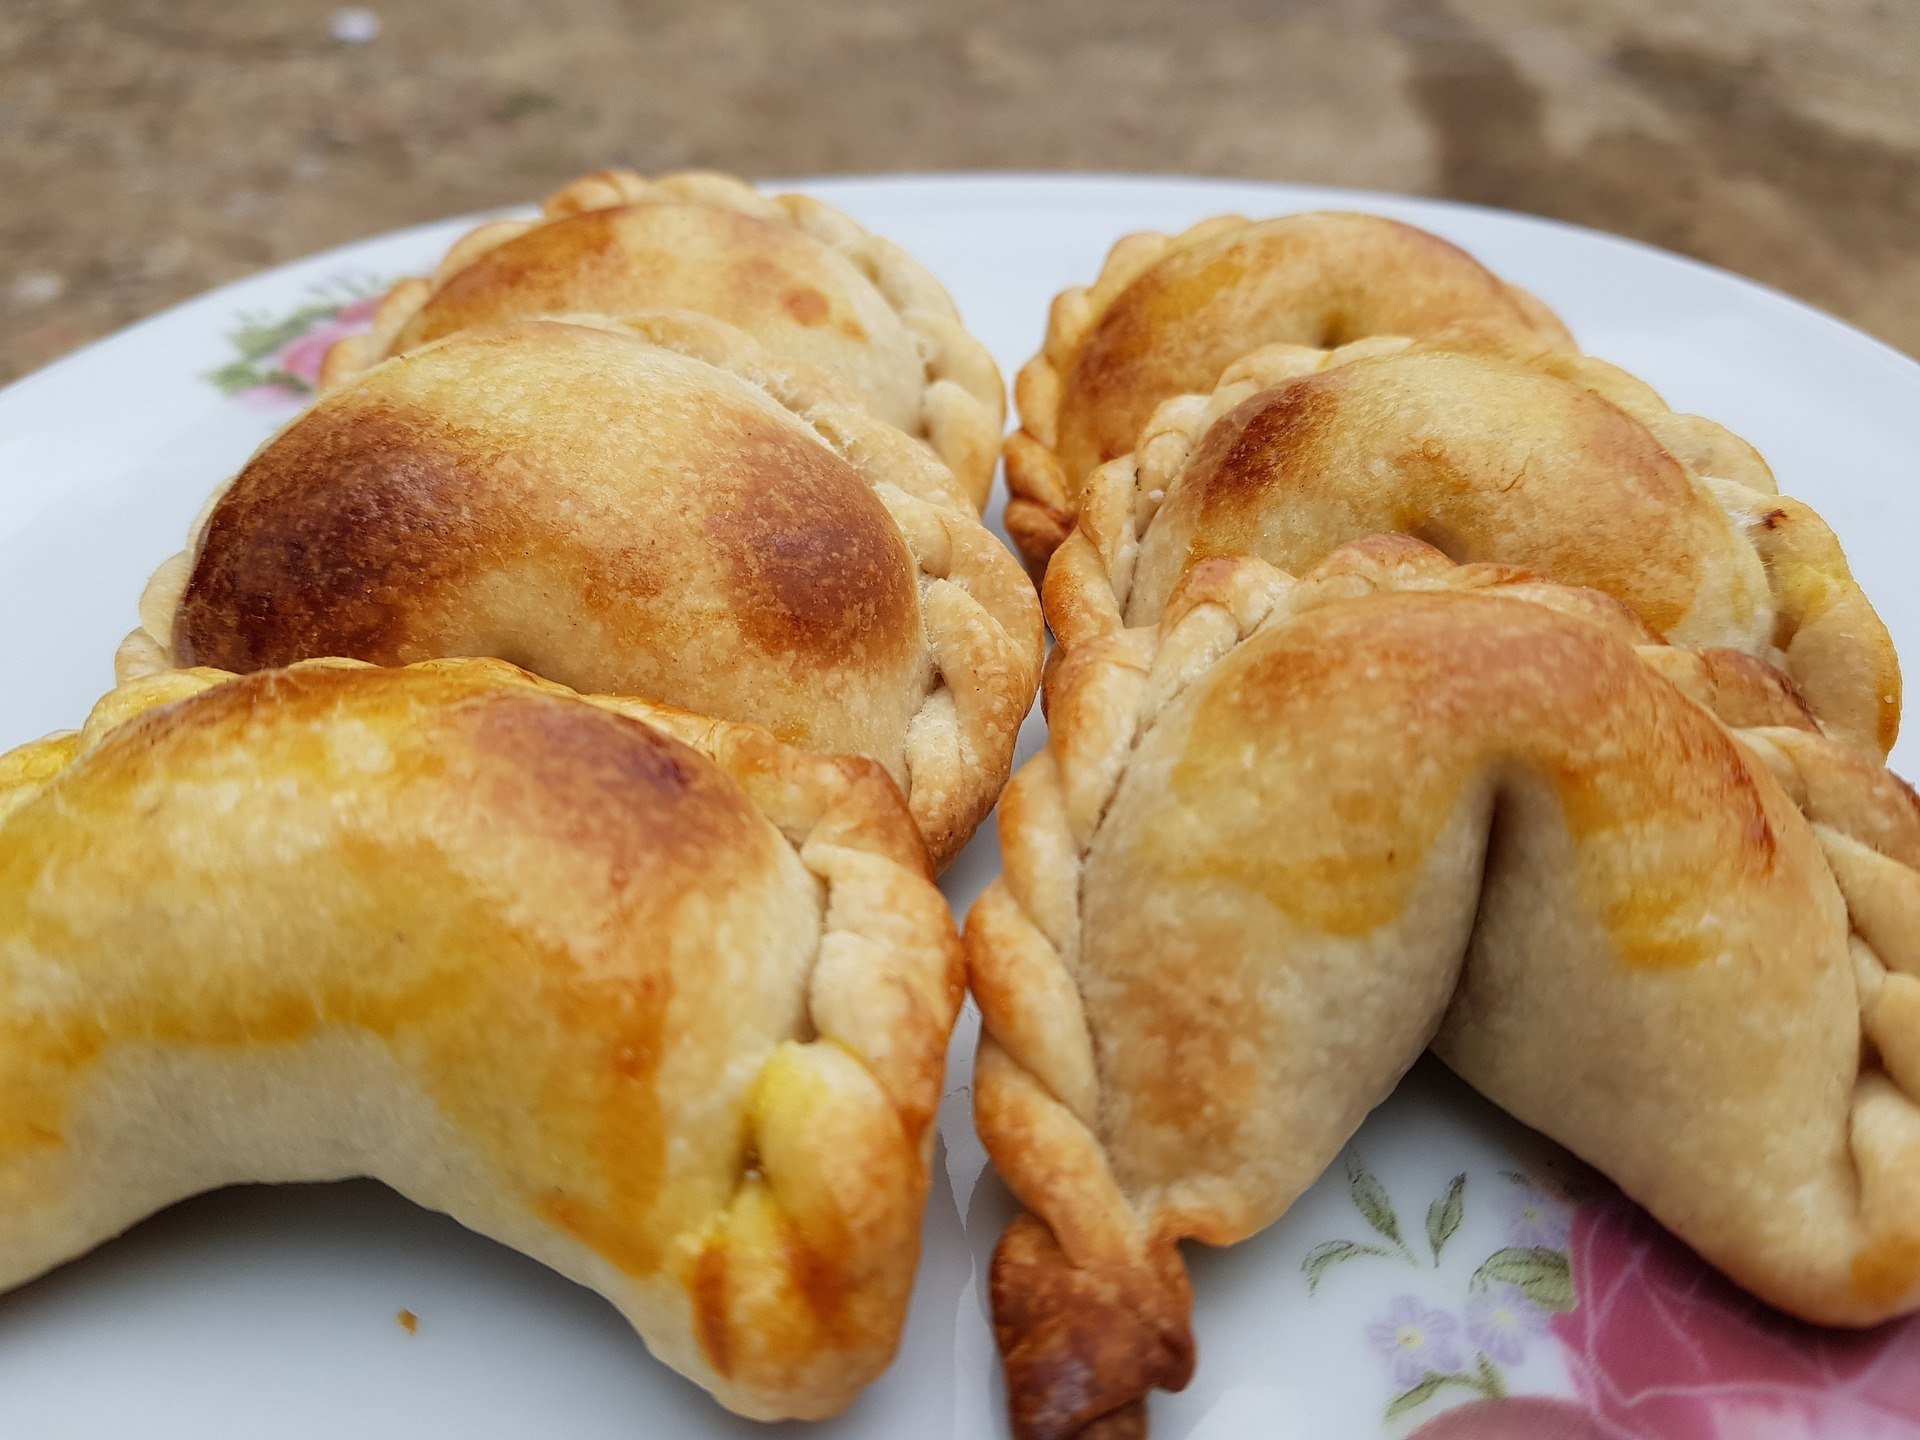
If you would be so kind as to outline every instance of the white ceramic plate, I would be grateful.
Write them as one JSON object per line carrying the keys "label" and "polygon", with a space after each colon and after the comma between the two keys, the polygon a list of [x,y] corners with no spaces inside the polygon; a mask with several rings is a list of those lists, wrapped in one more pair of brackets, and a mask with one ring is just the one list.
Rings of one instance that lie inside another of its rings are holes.
{"label": "white ceramic plate", "polygon": [[[1588,1191],[1557,1154],[1504,1121],[1428,1063],[1367,1123],[1345,1159],[1274,1229],[1231,1253],[1194,1256],[1200,1372],[1186,1394],[1155,1400],[1156,1435],[1272,1440],[1389,1436],[1651,1437],[1920,1435],[1920,1335],[1904,1329],[1845,1343],[1784,1327],[1724,1294],[1606,1190]],[[609,1305],[517,1256],[365,1183],[220,1192],[181,1206],[0,1302],[0,1434],[27,1437],[676,1437],[762,1434],[653,1362]],[[1208,215],[1345,206],[1397,216],[1450,237],[1560,311],[1588,350],[1645,376],[1678,408],[1711,415],[1758,444],[1790,492],[1825,514],[1897,637],[1920,641],[1920,587],[1913,564],[1914,487],[1920,456],[1920,366],[1820,313],[1738,278],[1649,248],[1541,220],[1427,201],[1248,183],[1074,177],[953,177],[805,182],[804,187],[912,250],[943,279],[1009,374],[1037,345],[1051,295],[1092,277],[1112,240],[1137,228],[1177,229]],[[473,216],[356,244],[231,285],[131,328],[0,393],[0,747],[75,724],[111,682],[110,658],[149,570],[178,549],[202,498],[293,410],[323,343],[357,316],[351,299],[434,263]],[[1010,1210],[967,1121],[972,1020],[956,1045],[922,1274],[899,1361],[824,1437],[993,1437],[1005,1433],[982,1282],[987,1254]],[[990,826],[954,866],[945,887],[961,913],[998,865]],[[1488,1402],[1506,1392],[1559,1400]]]}

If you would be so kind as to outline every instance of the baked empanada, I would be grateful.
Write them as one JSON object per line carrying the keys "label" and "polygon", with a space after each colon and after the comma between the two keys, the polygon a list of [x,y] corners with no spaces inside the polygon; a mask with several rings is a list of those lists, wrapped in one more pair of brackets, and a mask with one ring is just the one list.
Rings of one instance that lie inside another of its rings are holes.
{"label": "baked empanada", "polygon": [[389,355],[476,325],[561,314],[619,315],[660,308],[696,310],[736,325],[783,356],[839,379],[875,414],[929,444],[953,472],[978,511],[985,505],[1005,418],[1004,380],[986,348],[966,330],[947,292],[916,260],[832,207],[798,193],[768,196],[732,176],[690,171],[649,180],[626,170],[609,170],[578,179],[548,199],[538,220],[502,220],[477,228],[452,247],[431,278],[405,280],[385,297],[370,335],[342,339],[328,356],[322,386],[342,384]]}
{"label": "baked empanada", "polygon": [[212,671],[166,672],[119,689],[81,731],[0,758],[0,1288],[21,1284],[184,1196],[231,1183],[374,1177],[577,1280],[616,1304],[654,1353],[740,1413],[766,1419],[835,1414],[890,1361],[914,1276],[945,1047],[961,994],[960,944],[897,789],[872,762],[805,755],[747,728],[627,701],[583,698],[486,659],[387,670],[332,660],[237,679]]}
{"label": "baked empanada", "polygon": [[1008,532],[1036,570],[1071,529],[1084,476],[1096,466],[1130,451],[1156,406],[1171,397],[1210,390],[1228,365],[1253,349],[1277,342],[1331,348],[1380,334],[1422,338],[1463,327],[1487,334],[1511,334],[1570,349],[1572,342],[1561,322],[1534,297],[1505,283],[1460,248],[1413,226],[1367,214],[1322,211],[1253,222],[1237,216],[1216,217],[1174,236],[1150,232],[1126,236],[1114,246],[1093,285],[1066,290],[1053,301],[1042,351],[1016,377],[1021,427],[1005,444]]}
{"label": "baked empanada", "polygon": [[996,800],[1035,687],[1042,639],[1037,600],[1019,564],[950,490],[946,469],[896,429],[831,396],[730,326],[685,312],[662,312],[613,322],[522,321],[463,332],[396,357],[329,394],[265,445],[202,515],[189,550],[157,571],[121,657],[121,678],[172,664],[249,671],[338,654],[389,665],[453,655],[494,655],[584,692],[640,696],[728,720],[758,723],[807,750],[875,757],[901,785],[938,862],[951,857]]}
{"label": "baked empanada", "polygon": [[1177,589],[1157,627],[1116,632],[1067,650],[1049,681],[1050,745],[1010,784],[999,814],[1006,869],[968,918],[969,976],[985,1022],[975,1086],[976,1118],[992,1160],[1026,1208],[997,1250],[991,1288],[1020,1440],[1141,1433],[1145,1390],[1183,1384],[1193,1360],[1180,1240],[1231,1245],[1282,1215],[1427,1045],[1487,1097],[1594,1164],[1727,1275],[1772,1303],[1814,1321],[1865,1325],[1920,1302],[1920,804],[1879,762],[1822,735],[1780,675],[1749,656],[1661,646],[1619,602],[1487,565],[1457,567],[1415,540],[1385,536],[1341,549],[1297,584],[1257,559],[1203,560]]}
{"label": "baked empanada", "polygon": [[1046,580],[1046,618],[1063,644],[1122,625],[1155,624],[1185,568],[1208,555],[1254,555],[1290,573],[1303,573],[1341,544],[1377,533],[1405,532],[1432,543],[1455,560],[1516,564],[1558,583],[1597,588],[1631,605],[1644,621],[1676,646],[1734,648],[1782,666],[1829,733],[1884,756],[1898,733],[1901,686],[1897,652],[1828,528],[1808,506],[1778,495],[1771,473],[1751,447],[1701,417],[1674,415],[1647,386],[1602,361],[1551,349],[1507,356],[1377,338],[1333,351],[1281,345],[1253,352],[1230,367],[1213,393],[1167,401],[1143,430],[1134,453],[1107,463],[1087,478],[1076,531],[1057,551]]}

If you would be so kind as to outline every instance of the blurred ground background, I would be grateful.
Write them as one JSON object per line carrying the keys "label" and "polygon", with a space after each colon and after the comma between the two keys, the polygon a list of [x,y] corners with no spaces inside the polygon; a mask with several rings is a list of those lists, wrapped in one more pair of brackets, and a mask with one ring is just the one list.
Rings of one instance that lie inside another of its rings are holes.
{"label": "blurred ground background", "polygon": [[533,199],[578,172],[616,162],[648,171],[704,165],[760,176],[965,167],[1189,172],[1324,182],[1451,196],[1573,220],[1669,246],[1742,271],[1827,307],[1914,353],[1920,340],[1920,0],[932,0],[389,0],[357,13],[303,0],[0,0],[0,381],[207,286],[352,238],[471,209]]}

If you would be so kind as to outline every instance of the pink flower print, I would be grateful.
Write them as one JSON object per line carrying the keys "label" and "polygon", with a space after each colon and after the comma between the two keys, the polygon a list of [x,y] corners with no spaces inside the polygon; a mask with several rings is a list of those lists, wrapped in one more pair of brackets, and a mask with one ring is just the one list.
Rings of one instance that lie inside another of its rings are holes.
{"label": "pink flower print", "polygon": [[1513,1285],[1500,1285],[1469,1297],[1466,1312],[1466,1334],[1469,1343],[1495,1362],[1510,1366],[1522,1363],[1530,1340],[1549,1333],[1549,1313]]}
{"label": "pink flower print", "polygon": [[1508,1184],[1497,1192],[1504,1212],[1509,1246],[1520,1249],[1542,1248],[1562,1251],[1566,1248],[1572,1216],[1571,1208],[1558,1197],[1539,1187],[1510,1180]]}
{"label": "pink flower print", "polygon": [[317,387],[322,365],[328,352],[338,340],[361,331],[366,326],[355,324],[345,324],[337,317],[319,322],[305,333],[283,346],[272,358],[271,367],[296,377],[310,388]]}
{"label": "pink flower print", "polygon": [[1579,1307],[1550,1321],[1583,1402],[1608,1440],[1920,1440],[1920,1322],[1909,1320],[1863,1332],[1810,1327],[1763,1306],[1720,1277],[1626,1198],[1612,1191],[1582,1205],[1572,1220],[1569,1257]]}
{"label": "pink flower print", "polygon": [[1457,1319],[1445,1311],[1428,1308],[1413,1296],[1400,1296],[1381,1319],[1369,1325],[1366,1332],[1370,1347],[1386,1361],[1395,1388],[1404,1389],[1418,1384],[1428,1373],[1451,1374],[1461,1369],[1463,1359],[1456,1343],[1460,1327]]}

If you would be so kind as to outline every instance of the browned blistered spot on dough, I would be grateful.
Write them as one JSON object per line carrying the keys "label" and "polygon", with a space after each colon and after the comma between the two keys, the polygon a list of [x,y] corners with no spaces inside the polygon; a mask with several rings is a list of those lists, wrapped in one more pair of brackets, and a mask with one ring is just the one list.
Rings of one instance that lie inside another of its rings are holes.
{"label": "browned blistered spot on dough", "polygon": [[[1184,558],[1253,554],[1295,574],[1310,568],[1342,544],[1380,533],[1413,534],[1461,562],[1488,561],[1525,567],[1559,583],[1596,587],[1624,602],[1660,634],[1679,624],[1697,601],[1702,568],[1729,564],[1746,545],[1682,465],[1638,421],[1593,393],[1494,357],[1415,351],[1357,361],[1284,383],[1250,397],[1211,425],[1180,476],[1164,516],[1184,543]],[[1150,532],[1141,619],[1155,613],[1153,585],[1170,584],[1177,570],[1158,554]]]}
{"label": "browned blistered spot on dough", "polygon": [[1260,552],[1258,514],[1279,480],[1299,468],[1311,466],[1318,442],[1338,423],[1339,395],[1317,377],[1304,377],[1253,395],[1215,422],[1204,435],[1180,479],[1181,486],[1196,493],[1202,510],[1186,548],[1186,563],[1216,555],[1256,554]]}
{"label": "browned blistered spot on dough", "polygon": [[[584,212],[539,226],[496,247],[447,278],[396,338],[394,350],[406,349],[466,328],[496,320],[557,313],[602,313],[607,302],[644,283],[644,273],[636,273],[620,242],[620,209]],[[615,312],[633,307],[619,304]]]}
{"label": "browned blistered spot on dough", "polygon": [[1211,425],[1186,467],[1191,482],[1205,487],[1209,496],[1249,489],[1263,491],[1274,477],[1301,462],[1303,452],[1338,418],[1339,398],[1321,376],[1302,377],[1251,396]]}
{"label": "browned blistered spot on dough", "polygon": [[487,768],[483,799],[488,810],[604,856],[613,888],[646,890],[666,879],[665,870],[684,870],[690,880],[712,863],[714,852],[751,847],[765,824],[732,783],[697,753],[653,729],[612,712],[531,690],[493,691],[473,701],[472,735],[477,749],[504,762]]}
{"label": "browned blistered spot on dough", "polygon": [[715,424],[715,449],[727,455],[732,489],[706,514],[705,527],[736,599],[743,632],[773,655],[799,650],[851,664],[860,656],[897,656],[917,639],[917,567],[885,508],[844,459],[795,428],[742,418]]}
{"label": "browned blistered spot on dough", "polygon": [[[849,1305],[854,1297],[846,1279],[852,1268],[854,1240],[842,1227],[829,1234],[821,1235],[818,1222],[812,1234],[801,1236],[791,1220],[783,1220],[780,1233],[786,1265],[797,1295],[815,1321],[820,1334],[833,1342],[842,1342],[857,1330]],[[816,1216],[817,1222],[829,1217]]]}
{"label": "browned blistered spot on dough", "polygon": [[426,414],[377,398],[358,394],[316,408],[249,463],[216,507],[176,615],[175,662],[247,672],[334,654],[390,665],[431,656],[408,643],[413,613],[437,583],[473,564],[476,550],[505,540],[500,527],[515,528],[489,501],[482,462]]}
{"label": "browned blistered spot on dough", "polygon": [[[1334,935],[1364,935],[1400,915],[1435,841],[1471,778],[1489,766],[1516,765],[1551,782],[1578,850],[1583,886],[1627,965],[1692,965],[1715,951],[1709,916],[1725,883],[1770,871],[1779,845],[1758,781],[1725,730],[1638,663],[1633,653],[1579,622],[1526,602],[1490,596],[1402,593],[1324,606],[1241,653],[1202,701],[1173,774],[1173,794],[1206,818],[1198,839],[1182,830],[1169,837],[1168,873],[1247,888],[1305,924]],[[1664,826],[1719,833],[1688,851],[1720,857],[1726,874],[1681,870],[1652,852],[1641,837]],[[1377,755],[1403,756],[1393,774],[1380,773]]]}
{"label": "browned blistered spot on dough", "polygon": [[[765,1179],[754,1175],[735,1199],[726,1227],[706,1237],[688,1269],[687,1284],[696,1336],[709,1363],[722,1375],[734,1375],[744,1366],[759,1372],[784,1370],[823,1349],[841,1346],[858,1337],[863,1318],[853,1310],[859,1287],[849,1286],[854,1240],[844,1232],[827,1237],[803,1234],[766,1189]],[[742,1225],[753,1238],[746,1247],[752,1258],[736,1277],[736,1246]]]}
{"label": "browned blistered spot on dough", "polygon": [[1901,1232],[1880,1238],[1862,1248],[1851,1264],[1851,1280],[1856,1294],[1871,1307],[1882,1308],[1890,1306],[1908,1296],[1920,1282],[1920,1235]]}
{"label": "browned blistered spot on dough", "polygon": [[688,1289],[696,1338],[704,1355],[717,1374],[729,1378],[733,1372],[734,1360],[729,1308],[729,1247],[724,1233],[709,1237],[699,1252],[689,1274]]}
{"label": "browned blistered spot on dough", "polygon": [[810,326],[818,324],[825,320],[830,312],[830,304],[826,296],[813,287],[801,287],[788,292],[782,302],[785,309],[799,323]]}
{"label": "browned blistered spot on dough", "polygon": [[[851,465],[800,425],[744,406],[716,407],[703,422],[700,484],[678,521],[713,542],[690,555],[664,544],[661,529],[615,523],[589,507],[621,504],[618,456],[572,487],[562,457],[533,462],[511,450],[513,427],[462,426],[428,410],[355,388],[320,404],[248,465],[215,510],[175,620],[175,661],[245,671],[337,654],[389,665],[473,651],[475,645],[581,689],[629,693],[639,670],[656,699],[685,704],[685,684],[719,685],[712,675],[681,675],[673,668],[694,624],[672,597],[712,585],[735,633],[788,668],[904,666],[920,642],[916,564],[883,505]],[[460,356],[433,351],[398,361],[428,376],[449,366],[487,375],[490,349],[533,354],[583,332],[556,326],[459,338]],[[554,592],[543,610],[500,619],[499,596],[544,581]],[[794,717],[728,713],[727,718],[775,720],[793,733]],[[583,621],[574,632],[554,619]]]}
{"label": "browned blistered spot on dough", "polygon": [[396,338],[395,351],[491,322],[553,314],[622,314],[655,307],[690,308],[756,331],[765,319],[782,317],[813,328],[842,311],[836,329],[858,343],[868,337],[849,312],[816,284],[826,258],[826,246],[788,223],[698,203],[651,202],[584,212],[543,224],[492,249],[451,276]]}
{"label": "browned blistered spot on dough", "polygon": [[1146,1434],[1138,1400],[1153,1388],[1181,1389],[1192,1374],[1194,1355],[1185,1284],[1172,1272],[1158,1285],[1150,1274],[1113,1264],[1097,1267],[1074,1265],[1042,1222],[1024,1211],[1009,1225],[993,1255],[989,1279],[995,1338],[1005,1360],[1009,1407],[1015,1435],[1064,1440]]}

